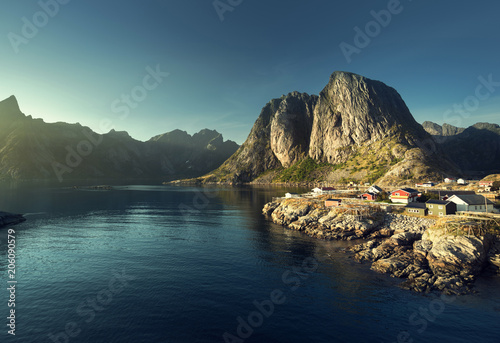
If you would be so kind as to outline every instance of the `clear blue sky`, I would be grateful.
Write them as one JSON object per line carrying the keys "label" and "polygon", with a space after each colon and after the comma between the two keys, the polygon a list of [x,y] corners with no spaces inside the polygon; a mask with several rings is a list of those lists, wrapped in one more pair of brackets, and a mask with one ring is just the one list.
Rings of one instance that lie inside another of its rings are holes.
{"label": "clear blue sky", "polygon": [[[243,142],[264,105],[271,99],[296,90],[316,95],[325,86],[331,73],[337,70],[349,71],[379,80],[397,89],[418,121],[430,120],[467,126],[479,121],[500,123],[500,36],[500,2],[494,0],[474,1],[451,1],[409,0],[359,1],[230,0],[237,5],[219,16],[211,0],[150,0],[136,1],[58,0],[67,3],[54,8],[54,0],[41,0],[49,5],[45,16],[38,2],[6,0],[0,4],[1,56],[0,99],[15,94],[24,113],[50,121],[80,122],[99,132],[102,119],[108,119],[117,130],[126,130],[135,138],[142,140],[178,128],[193,133],[205,128],[217,129],[227,139]],[[366,33],[367,23],[372,36],[369,43],[358,41],[359,51],[350,55],[350,64],[339,46],[343,42],[355,47],[355,27]],[[150,90],[140,89],[148,67],[170,73],[160,83],[149,77],[146,84]],[[391,20],[383,25],[370,23],[374,18],[370,11],[378,11],[392,9]],[[481,83],[478,77],[491,77],[494,83],[480,89],[478,98],[475,91]],[[130,94],[135,89],[135,101],[124,106],[122,94]],[[22,18],[39,26],[34,34]],[[468,107],[461,110],[453,107],[465,103]]]}

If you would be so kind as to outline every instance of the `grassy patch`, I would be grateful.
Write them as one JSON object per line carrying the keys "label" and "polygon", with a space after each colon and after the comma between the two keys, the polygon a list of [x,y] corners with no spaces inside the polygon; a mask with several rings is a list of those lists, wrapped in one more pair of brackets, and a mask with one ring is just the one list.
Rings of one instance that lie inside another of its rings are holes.
{"label": "grassy patch", "polygon": [[282,170],[274,179],[273,181],[278,182],[292,182],[309,181],[313,181],[311,175],[314,172],[322,169],[329,170],[333,169],[331,164],[325,163],[318,163],[314,160],[309,157],[305,159],[296,163],[290,167]]}

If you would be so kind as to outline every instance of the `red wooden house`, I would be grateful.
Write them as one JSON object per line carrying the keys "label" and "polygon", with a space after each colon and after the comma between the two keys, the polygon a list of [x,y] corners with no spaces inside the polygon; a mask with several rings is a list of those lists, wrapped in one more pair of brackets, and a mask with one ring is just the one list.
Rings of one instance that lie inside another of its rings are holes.
{"label": "red wooden house", "polygon": [[377,195],[373,193],[365,193],[361,195],[361,199],[371,201],[375,201],[377,197]]}
{"label": "red wooden house", "polygon": [[490,187],[494,185],[494,181],[480,181],[479,183],[480,187],[486,187],[490,186]]}
{"label": "red wooden house", "polygon": [[395,191],[391,193],[391,197],[390,198],[392,202],[399,203],[404,203],[408,204],[409,203],[414,202],[418,199],[419,195],[419,193],[417,190],[409,188],[403,188]]}
{"label": "red wooden house", "polygon": [[325,206],[328,207],[336,207],[341,206],[342,199],[327,199],[325,202]]}

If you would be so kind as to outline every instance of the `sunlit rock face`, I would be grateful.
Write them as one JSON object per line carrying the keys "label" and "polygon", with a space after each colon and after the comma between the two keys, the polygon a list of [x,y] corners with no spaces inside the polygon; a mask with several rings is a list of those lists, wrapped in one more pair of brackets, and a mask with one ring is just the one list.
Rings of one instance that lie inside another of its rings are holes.
{"label": "sunlit rock face", "polygon": [[[278,168],[287,168],[306,158],[311,158],[318,162],[326,162],[332,164],[341,163],[350,159],[360,147],[367,147],[384,139],[390,140],[394,151],[388,151],[389,159],[404,159],[406,151],[417,149],[424,157],[433,154],[434,142],[432,138],[415,120],[397,91],[381,82],[368,79],[355,74],[344,72],[334,72],[328,83],[318,96],[295,92],[270,101],[262,110],[247,139],[237,152],[216,171],[210,181],[248,182],[254,180],[266,171]],[[425,162],[421,159],[418,161],[404,161],[398,166],[400,171],[393,173],[397,178],[404,168],[415,168],[415,164],[423,163],[423,168],[418,169],[427,172]],[[416,150],[411,156],[419,154]]]}

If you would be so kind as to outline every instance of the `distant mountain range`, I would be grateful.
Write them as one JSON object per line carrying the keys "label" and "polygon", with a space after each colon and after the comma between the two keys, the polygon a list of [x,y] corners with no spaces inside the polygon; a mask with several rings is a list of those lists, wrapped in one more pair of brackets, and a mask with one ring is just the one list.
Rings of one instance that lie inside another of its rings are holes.
{"label": "distant mountain range", "polygon": [[0,179],[56,179],[60,180],[77,179],[138,178],[167,180],[176,178],[191,177],[202,175],[216,168],[235,152],[239,147],[235,142],[223,140],[223,136],[216,131],[205,129],[191,136],[184,131],[176,130],[151,138],[147,143],[136,140],[129,136],[127,132],[118,132],[113,130],[106,134],[101,135],[80,124],[54,123],[46,123],[41,119],[34,119],[30,116],[25,116],[20,110],[16,98],[13,96],[0,103]]}
{"label": "distant mountain range", "polygon": [[447,124],[440,125],[427,121],[422,124],[425,130],[433,136],[435,140],[441,147],[447,157],[455,163],[460,169],[463,175],[472,175],[480,177],[489,174],[500,173],[500,126],[496,124],[484,123],[478,123],[467,128],[460,128]]}
{"label": "distant mountain range", "polygon": [[206,129],[192,136],[183,131],[177,130],[153,137],[145,142],[136,141],[125,132],[112,131],[101,135],[79,124],[56,123],[51,124],[23,115],[14,96],[0,103],[0,179],[72,179],[141,178],[169,180],[184,179],[189,182],[218,183],[329,182],[333,183],[358,182],[400,185],[431,180],[438,181],[446,177],[480,177],[500,172],[500,126],[481,122],[468,128],[460,128],[445,124],[441,126],[431,122],[417,123],[397,91],[381,82],[348,72],[334,72],[325,88],[317,95],[293,92],[271,101],[263,107],[247,139],[241,147],[231,141],[224,141],[219,132]]}

